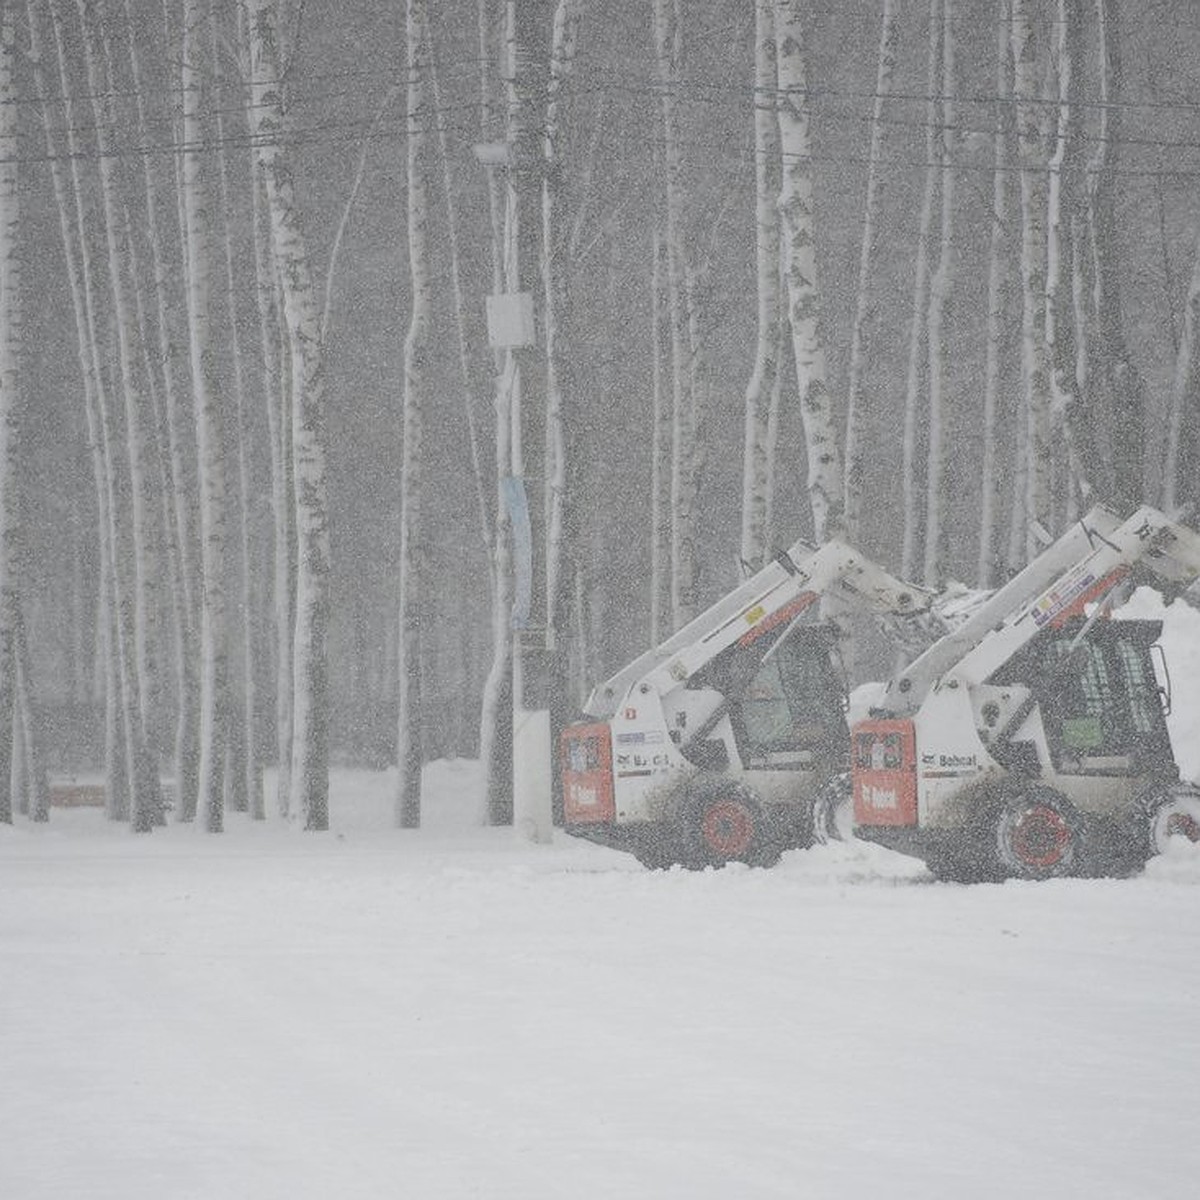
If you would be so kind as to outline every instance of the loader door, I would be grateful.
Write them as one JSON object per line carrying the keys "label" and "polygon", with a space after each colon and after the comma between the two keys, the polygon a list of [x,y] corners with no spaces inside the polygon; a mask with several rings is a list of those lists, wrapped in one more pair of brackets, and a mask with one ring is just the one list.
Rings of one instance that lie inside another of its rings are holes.
{"label": "loader door", "polygon": [[832,771],[846,758],[849,736],[844,713],[844,685],[832,658],[832,643],[824,628],[797,630],[764,658],[731,706],[730,714],[736,742],[746,770],[777,770]]}
{"label": "loader door", "polygon": [[1048,747],[1057,772],[1064,774],[1128,776],[1135,775],[1174,775],[1176,770],[1151,652],[1162,625],[1152,621],[1099,621],[1077,646],[1069,626],[1054,633],[1045,650],[1041,705]]}

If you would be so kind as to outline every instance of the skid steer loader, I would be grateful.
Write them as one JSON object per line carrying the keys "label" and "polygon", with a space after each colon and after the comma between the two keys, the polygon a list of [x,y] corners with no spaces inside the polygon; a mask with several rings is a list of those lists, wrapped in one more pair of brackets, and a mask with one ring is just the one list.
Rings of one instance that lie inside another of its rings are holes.
{"label": "skid steer loader", "polygon": [[770,866],[785,848],[810,844],[813,797],[827,780],[846,770],[849,738],[845,714],[847,687],[836,646],[838,613],[865,612],[895,623],[898,636],[929,639],[932,594],[896,579],[843,543],[832,541],[815,550],[800,541],[659,646],[643,654],[594,690],[585,708],[587,719],[565,729],[560,742],[565,827],[571,832],[634,853],[645,865],[721,865],[732,860]]}
{"label": "skid steer loader", "polygon": [[1173,837],[1200,838],[1200,790],[1180,780],[1165,719],[1170,703],[1169,678],[1158,642],[1162,622],[1119,619],[1111,615],[1138,584],[1150,584],[1171,600],[1200,576],[1200,536],[1149,506],[1123,521],[1103,507],[1094,509],[975,611],[963,625],[944,636],[888,682],[881,705],[852,730],[851,777],[840,795],[825,794],[815,816],[818,838],[835,835],[851,824],[856,835],[920,857],[940,877],[964,880],[1041,879],[1070,874],[1123,875],[1139,869]]}

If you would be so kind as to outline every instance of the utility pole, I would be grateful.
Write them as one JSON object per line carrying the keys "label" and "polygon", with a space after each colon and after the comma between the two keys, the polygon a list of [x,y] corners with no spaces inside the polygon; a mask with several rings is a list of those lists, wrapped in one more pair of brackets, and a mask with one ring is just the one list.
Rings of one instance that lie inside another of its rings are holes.
{"label": "utility pole", "polygon": [[551,14],[549,0],[506,0],[504,74],[507,104],[507,123],[503,157],[506,179],[504,294],[488,298],[489,340],[505,354],[500,396],[511,406],[511,466],[503,491],[513,530],[514,603],[512,620],[513,770],[513,819],[517,830],[534,842],[547,842],[551,835],[552,748],[548,705],[548,638],[545,601],[545,359],[538,296],[542,252],[540,210],[543,166],[542,141],[546,102]]}

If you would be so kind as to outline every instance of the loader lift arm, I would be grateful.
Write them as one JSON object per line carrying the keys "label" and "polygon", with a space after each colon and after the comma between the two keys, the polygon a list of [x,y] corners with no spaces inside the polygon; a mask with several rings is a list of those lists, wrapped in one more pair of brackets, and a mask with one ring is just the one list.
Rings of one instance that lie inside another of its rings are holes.
{"label": "loader lift arm", "polygon": [[832,616],[841,611],[867,612],[884,619],[918,620],[932,611],[933,593],[900,581],[844,543],[834,539],[815,549],[800,540],[664,642],[639,656],[593,690],[584,710],[591,717],[608,720],[636,686],[640,694],[669,692],[694,676],[723,651],[751,635],[759,635],[799,619],[820,600]]}

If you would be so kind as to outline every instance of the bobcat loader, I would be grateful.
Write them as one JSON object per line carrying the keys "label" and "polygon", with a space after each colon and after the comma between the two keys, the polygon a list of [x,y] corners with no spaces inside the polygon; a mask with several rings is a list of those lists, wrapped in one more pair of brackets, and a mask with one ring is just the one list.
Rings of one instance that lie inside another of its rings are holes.
{"label": "bobcat loader", "polygon": [[851,780],[839,797],[825,792],[815,815],[817,839],[844,833],[851,823],[856,835],[920,857],[940,877],[968,880],[1129,874],[1176,836],[1200,840],[1200,790],[1180,780],[1165,719],[1170,703],[1169,678],[1158,642],[1162,623],[1111,616],[1136,585],[1150,584],[1171,600],[1200,576],[1200,535],[1146,506],[1124,521],[1097,507],[978,608],[965,623],[936,642],[888,683],[881,705],[852,730]]}
{"label": "bobcat loader", "polygon": [[904,635],[921,637],[921,621],[931,619],[931,594],[900,581],[838,541],[813,549],[800,541],[656,648],[644,653],[594,690],[585,708],[588,719],[565,729],[560,742],[565,827],[571,832],[634,853],[645,865],[721,865],[731,860],[769,866],[787,848],[810,843],[812,802],[822,783],[846,769],[849,741],[846,719],[846,681],[836,649],[837,614],[857,610],[895,621]]}

